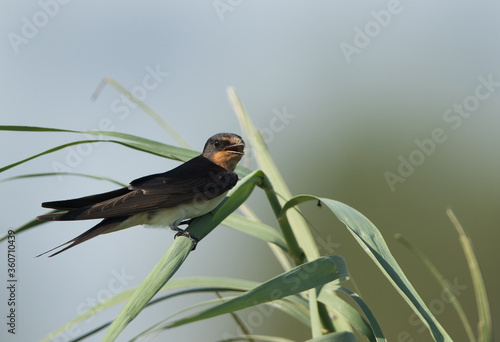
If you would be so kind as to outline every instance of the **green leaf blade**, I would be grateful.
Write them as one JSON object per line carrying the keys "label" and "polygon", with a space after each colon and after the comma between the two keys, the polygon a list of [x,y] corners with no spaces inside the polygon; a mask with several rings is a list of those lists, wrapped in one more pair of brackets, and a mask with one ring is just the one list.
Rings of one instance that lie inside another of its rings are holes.
{"label": "green leaf blade", "polygon": [[286,215],[287,210],[301,203],[308,201],[320,201],[330,209],[346,226],[358,242],[390,281],[415,312],[427,326],[436,341],[452,341],[450,337],[434,316],[415,290],[410,282],[389,250],[382,236],[376,227],[366,217],[356,210],[349,206],[340,202],[326,198],[322,198],[311,195],[300,195],[291,199],[283,206],[282,215]]}
{"label": "green leaf blade", "polygon": [[279,299],[302,292],[315,287],[325,284],[334,280],[343,280],[348,278],[347,268],[342,257],[338,256],[332,256],[328,257],[322,257],[313,261],[303,264],[264,283],[233,299],[166,325],[170,328],[209,318],[239,310],[249,307]]}
{"label": "green leaf blade", "polygon": [[[0,131],[33,132],[47,132],[74,133],[97,136],[101,139],[89,139],[86,141],[76,141],[68,144],[64,144],[31,157],[0,169],[1,172],[30,160],[55,151],[77,144],[101,142],[109,142],[116,143],[138,150],[171,159],[181,161],[186,161],[200,154],[201,153],[187,148],[173,146],[149,139],[130,134],[112,131],[82,131],[42,127],[26,126],[0,125]],[[236,171],[243,178],[252,171],[238,164]],[[125,141],[109,140],[102,139],[103,136],[112,137],[122,139]]]}

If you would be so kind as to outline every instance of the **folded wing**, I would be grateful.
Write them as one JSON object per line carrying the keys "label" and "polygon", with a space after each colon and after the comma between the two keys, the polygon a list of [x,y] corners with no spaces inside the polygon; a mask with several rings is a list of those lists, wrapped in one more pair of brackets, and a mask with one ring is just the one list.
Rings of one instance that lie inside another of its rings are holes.
{"label": "folded wing", "polygon": [[187,203],[193,203],[214,198],[231,189],[237,183],[237,175],[215,164],[203,157],[199,156],[168,172],[152,175],[137,179],[130,183],[129,187],[95,195],[75,199],[42,203],[42,207],[66,210],[64,211],[39,216],[38,219],[44,221],[69,220],[79,220],[120,217],[167,208]]}

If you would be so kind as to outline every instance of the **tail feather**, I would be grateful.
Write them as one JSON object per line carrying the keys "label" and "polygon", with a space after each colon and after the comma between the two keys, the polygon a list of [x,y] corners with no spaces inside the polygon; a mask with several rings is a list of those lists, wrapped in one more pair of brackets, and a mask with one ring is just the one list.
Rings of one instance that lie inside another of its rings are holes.
{"label": "tail feather", "polygon": [[128,217],[118,217],[114,218],[107,218],[103,220],[95,226],[82,234],[69,241],[47,251],[35,257],[39,257],[55,250],[68,244],[70,245],[55,253],[48,256],[52,257],[69,249],[77,245],[95,237],[99,235],[107,232],[114,229],[118,225],[128,219]]}
{"label": "tail feather", "polygon": [[58,211],[38,216],[37,215],[37,220],[44,221],[65,221],[74,220],[81,219],[79,220],[91,219],[95,219],[93,218],[76,218],[83,212],[84,212],[90,208],[88,207],[83,207],[85,208],[71,209],[73,210]]}
{"label": "tail feather", "polygon": [[115,190],[104,193],[93,195],[83,197],[74,199],[57,201],[47,202],[42,203],[42,207],[47,208],[68,210],[73,209],[77,209],[93,205],[100,202],[121,196],[131,191],[127,188],[121,188],[116,190]]}
{"label": "tail feather", "polygon": [[69,211],[60,211],[56,212],[52,212],[47,214],[41,215],[36,217],[37,220],[44,221],[57,221],[61,220],[61,216],[67,213]]}

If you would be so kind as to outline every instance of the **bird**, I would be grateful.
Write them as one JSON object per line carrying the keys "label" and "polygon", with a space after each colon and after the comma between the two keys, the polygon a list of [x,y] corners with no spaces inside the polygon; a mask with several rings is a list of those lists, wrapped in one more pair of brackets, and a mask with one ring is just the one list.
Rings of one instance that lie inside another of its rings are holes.
{"label": "bird", "polygon": [[41,221],[65,221],[102,219],[98,224],[73,239],[37,256],[41,256],[64,246],[64,248],[50,255],[52,257],[97,236],[139,225],[169,227],[177,232],[176,236],[185,236],[193,240],[193,250],[199,240],[178,226],[212,211],[222,202],[228,191],[236,185],[238,177],[234,170],[244,154],[245,143],[239,135],[232,133],[218,133],[208,139],[201,154],[168,171],[135,179],[126,187],[111,191],[74,199],[46,202],[42,203],[41,207],[62,210],[36,217]]}

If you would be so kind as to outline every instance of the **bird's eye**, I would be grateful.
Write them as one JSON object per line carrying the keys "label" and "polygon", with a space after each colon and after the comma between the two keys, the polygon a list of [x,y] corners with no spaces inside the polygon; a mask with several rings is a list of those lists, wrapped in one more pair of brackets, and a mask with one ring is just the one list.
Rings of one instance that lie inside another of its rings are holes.
{"label": "bird's eye", "polygon": [[214,142],[214,146],[217,147],[219,147],[220,142],[218,141],[220,140],[215,140]]}

